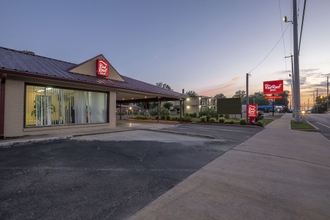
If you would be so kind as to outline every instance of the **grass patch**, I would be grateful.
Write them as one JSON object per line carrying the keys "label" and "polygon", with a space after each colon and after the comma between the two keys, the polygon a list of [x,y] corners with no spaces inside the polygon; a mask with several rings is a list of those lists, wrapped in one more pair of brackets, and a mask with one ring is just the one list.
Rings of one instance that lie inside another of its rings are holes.
{"label": "grass patch", "polygon": [[258,121],[260,122],[265,126],[275,120],[273,119],[265,119],[265,118],[261,120]]}
{"label": "grass patch", "polygon": [[300,123],[295,123],[294,120],[291,120],[291,129],[296,130],[315,130],[315,128],[308,123],[309,122],[303,121]]}

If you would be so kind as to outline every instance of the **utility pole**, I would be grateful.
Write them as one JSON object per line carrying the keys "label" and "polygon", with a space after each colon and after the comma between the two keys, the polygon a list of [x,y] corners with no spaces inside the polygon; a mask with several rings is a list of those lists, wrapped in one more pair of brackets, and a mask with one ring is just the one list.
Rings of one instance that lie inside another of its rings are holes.
{"label": "utility pole", "polygon": [[248,116],[248,112],[249,98],[249,75],[251,74],[247,73],[246,74],[246,120],[247,124],[249,120]]}
{"label": "utility pole", "polygon": [[317,101],[318,95],[318,89],[317,87],[316,96],[316,100],[315,98],[316,106],[316,113],[318,113],[318,105]]}
{"label": "utility pole", "polygon": [[300,101],[300,84],[299,67],[299,63],[298,44],[298,28],[297,9],[297,1],[293,0],[293,27],[294,55],[294,97],[294,112],[295,110],[294,118],[294,122],[299,123],[301,122]]}
{"label": "utility pole", "polygon": [[328,113],[329,101],[329,78],[327,75],[327,111]]}

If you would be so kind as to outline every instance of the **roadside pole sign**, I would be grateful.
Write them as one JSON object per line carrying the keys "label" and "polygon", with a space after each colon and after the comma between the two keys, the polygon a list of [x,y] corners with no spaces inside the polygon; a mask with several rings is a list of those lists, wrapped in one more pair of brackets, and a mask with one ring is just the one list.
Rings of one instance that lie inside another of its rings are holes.
{"label": "roadside pole sign", "polygon": [[275,94],[282,94],[283,92],[283,80],[274,80],[272,81],[267,81],[263,82],[263,91],[265,95],[268,94],[272,95]]}
{"label": "roadside pole sign", "polygon": [[248,107],[248,112],[247,110],[248,117],[250,121],[250,124],[252,124],[252,123],[255,119],[256,118],[258,117],[258,105],[256,104],[249,104]]}

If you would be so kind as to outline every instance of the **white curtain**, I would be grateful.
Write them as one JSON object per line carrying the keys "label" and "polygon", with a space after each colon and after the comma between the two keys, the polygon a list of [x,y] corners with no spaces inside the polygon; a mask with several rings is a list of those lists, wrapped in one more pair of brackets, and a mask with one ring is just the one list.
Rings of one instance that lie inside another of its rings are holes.
{"label": "white curtain", "polygon": [[106,97],[108,95],[104,93],[90,92],[89,98],[90,98],[89,102],[91,111],[90,112],[91,123],[101,123],[106,122],[106,118],[107,106]]}
{"label": "white curtain", "polygon": [[86,107],[87,109],[86,102],[86,93],[88,92],[83,91],[79,91],[75,90],[74,93],[74,107],[75,123],[78,124],[82,123],[86,123]]}

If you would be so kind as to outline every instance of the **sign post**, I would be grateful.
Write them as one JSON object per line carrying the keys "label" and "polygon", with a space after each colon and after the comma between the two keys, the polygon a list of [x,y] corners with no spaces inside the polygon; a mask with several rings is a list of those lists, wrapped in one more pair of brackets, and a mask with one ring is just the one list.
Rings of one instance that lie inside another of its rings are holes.
{"label": "sign post", "polygon": [[249,119],[249,123],[252,124],[253,120],[254,122],[255,120],[258,116],[258,108],[257,104],[249,104],[247,108],[248,108],[248,110],[247,114]]}

